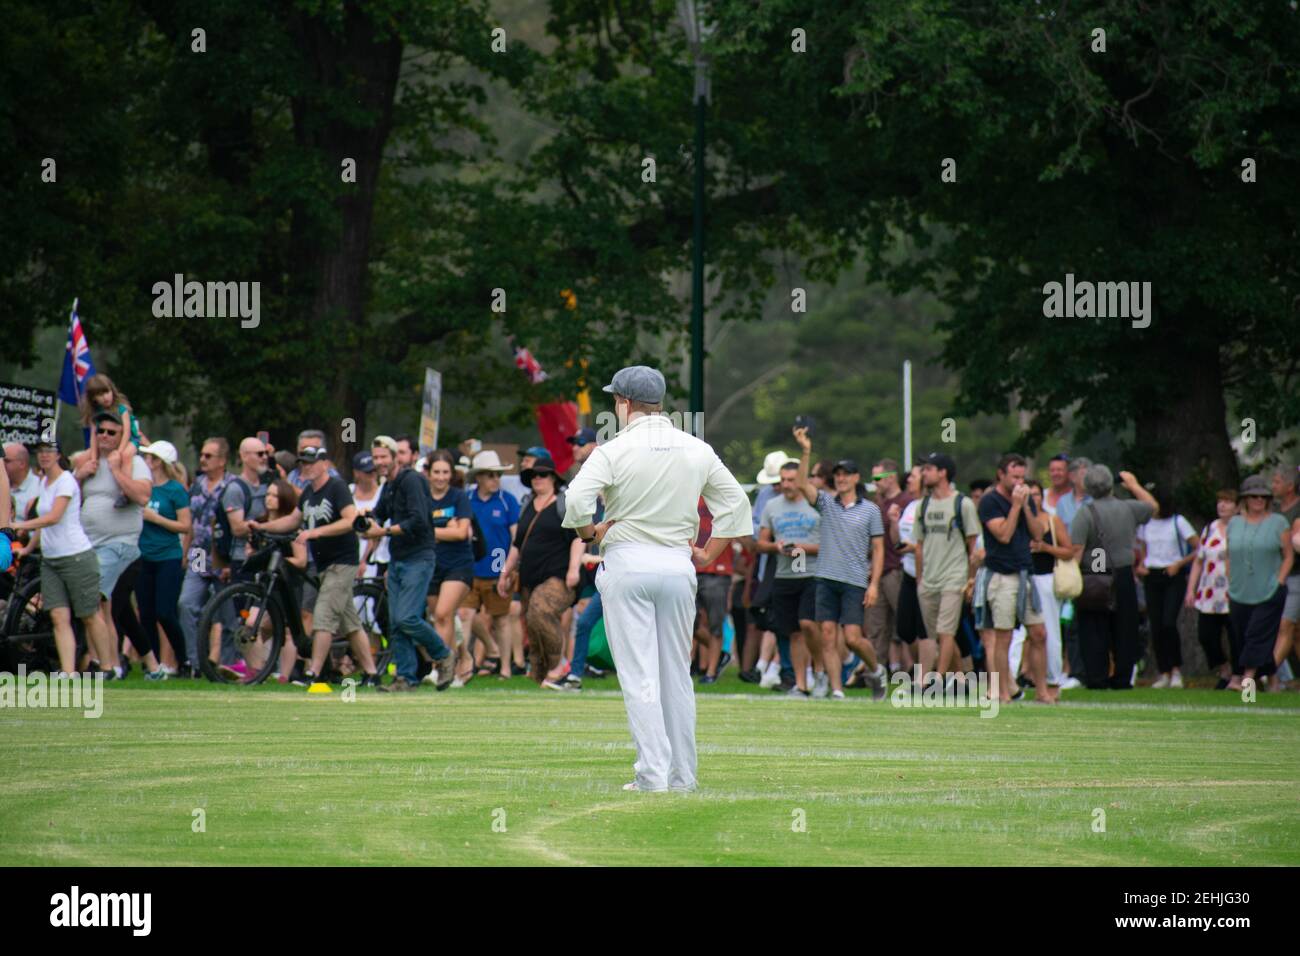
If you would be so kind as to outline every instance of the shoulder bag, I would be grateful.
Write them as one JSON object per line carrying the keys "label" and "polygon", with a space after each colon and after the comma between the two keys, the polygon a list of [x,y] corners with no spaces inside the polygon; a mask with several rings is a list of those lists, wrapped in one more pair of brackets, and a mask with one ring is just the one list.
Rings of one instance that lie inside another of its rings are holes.
{"label": "shoulder bag", "polygon": [[[1082,582],[1081,592],[1074,602],[1076,610],[1088,612],[1113,612],[1116,606],[1114,570],[1107,570],[1102,572],[1081,572]],[[1094,502],[1087,505],[1093,528],[1109,563],[1109,553]]]}

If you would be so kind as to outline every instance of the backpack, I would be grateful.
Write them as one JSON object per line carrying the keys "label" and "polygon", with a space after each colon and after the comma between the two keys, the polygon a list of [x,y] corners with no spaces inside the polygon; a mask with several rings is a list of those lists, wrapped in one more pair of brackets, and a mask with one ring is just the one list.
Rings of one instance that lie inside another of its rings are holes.
{"label": "backpack", "polygon": [[[962,516],[962,507],[965,497],[959,490],[956,494],[954,518],[950,521],[947,533],[949,539],[954,527],[964,539],[964,522]],[[927,510],[928,504],[931,499],[931,495],[926,495],[922,499],[917,518],[917,522],[924,528],[924,521]]]}
{"label": "backpack", "polygon": [[[219,567],[227,567],[231,565],[233,548],[235,537],[226,511],[219,498],[212,526],[213,553]],[[251,506],[253,499],[252,488],[241,478],[235,475],[230,483],[239,486],[244,498],[246,514]],[[224,497],[225,492],[224,488],[220,497]]]}

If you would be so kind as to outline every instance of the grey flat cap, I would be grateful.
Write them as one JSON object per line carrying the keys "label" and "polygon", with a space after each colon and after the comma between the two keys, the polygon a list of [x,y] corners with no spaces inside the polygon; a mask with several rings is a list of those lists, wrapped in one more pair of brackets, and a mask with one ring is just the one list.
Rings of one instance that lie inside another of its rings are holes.
{"label": "grey flat cap", "polygon": [[652,404],[661,404],[666,391],[666,384],[663,375],[656,369],[645,366],[634,366],[621,369],[613,377],[610,384],[603,388],[604,392],[620,395],[632,400]]}

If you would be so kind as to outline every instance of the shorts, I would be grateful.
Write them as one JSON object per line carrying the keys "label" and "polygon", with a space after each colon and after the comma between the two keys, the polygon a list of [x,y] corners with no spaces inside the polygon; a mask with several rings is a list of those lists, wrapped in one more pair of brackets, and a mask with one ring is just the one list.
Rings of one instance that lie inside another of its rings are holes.
{"label": "shorts", "polygon": [[954,636],[959,632],[963,601],[963,590],[933,591],[922,588],[917,594],[927,634],[936,638],[942,635]]}
{"label": "shorts", "polygon": [[509,597],[503,597],[496,591],[498,578],[472,577],[470,589],[462,600],[460,607],[476,610],[481,607],[492,617],[502,617],[509,613],[511,601]]}
{"label": "shorts", "polygon": [[[300,607],[303,612],[312,613],[318,598],[318,591],[316,587],[304,578],[300,598]],[[317,570],[314,561],[309,560],[306,570],[310,575],[317,575]]]}
{"label": "shorts", "polygon": [[917,586],[915,578],[903,571],[899,591],[899,600],[896,618],[896,635],[903,643],[912,644],[919,638],[923,640],[928,637],[917,595]]}
{"label": "shorts", "polygon": [[815,619],[819,622],[831,621],[844,626],[862,627],[864,618],[864,603],[866,588],[838,581],[816,578]]}
{"label": "shorts", "polygon": [[1282,620],[1294,622],[1300,621],[1300,574],[1292,574],[1286,580],[1287,595],[1282,615]]}
{"label": "shorts", "polygon": [[[991,572],[991,579],[989,583],[987,601],[992,613],[992,627],[996,630],[1013,630],[1017,623],[1017,606],[1020,581],[1020,575]],[[1018,623],[1028,626],[1043,624],[1044,619],[1041,613],[1033,609],[1031,596],[1026,595],[1024,618]],[[1032,579],[1027,579],[1026,586],[1032,589],[1033,585]]]}
{"label": "shorts", "polygon": [[435,569],[427,592],[429,596],[438,595],[442,582],[447,581],[461,582],[468,586],[472,586],[473,576],[473,565],[467,565],[457,568],[446,568],[441,564],[435,564]]}
{"label": "shorts", "polygon": [[331,564],[320,576],[320,585],[315,604],[312,626],[313,632],[326,631],[341,638],[363,629],[361,620],[353,599],[353,586],[357,569],[356,564]]}
{"label": "shorts", "polygon": [[101,576],[96,554],[93,549],[73,555],[61,557],[43,557],[40,566],[40,587],[44,610],[69,606],[75,618],[83,619],[94,615],[100,608],[100,595],[99,591]]}
{"label": "shorts", "polygon": [[128,567],[141,555],[137,544],[122,542],[113,542],[97,546],[93,549],[98,562],[100,579],[99,586],[101,596],[106,600],[110,599],[119,579]]}
{"label": "shorts", "polygon": [[705,614],[710,632],[716,637],[721,637],[731,588],[731,580],[729,575],[710,574],[697,574],[696,610]]}
{"label": "shorts", "polygon": [[817,587],[815,577],[775,579],[772,597],[772,615],[773,630],[783,637],[795,634],[799,631],[801,621],[815,621]]}

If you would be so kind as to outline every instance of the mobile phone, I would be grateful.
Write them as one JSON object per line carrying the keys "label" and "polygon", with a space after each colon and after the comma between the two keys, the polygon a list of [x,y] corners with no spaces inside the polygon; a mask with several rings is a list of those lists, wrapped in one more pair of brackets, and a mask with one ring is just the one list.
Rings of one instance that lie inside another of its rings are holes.
{"label": "mobile phone", "polygon": [[258,431],[256,436],[258,440],[264,444],[269,444],[269,431]]}
{"label": "mobile phone", "polygon": [[808,437],[813,437],[816,429],[816,424],[813,416],[801,414],[796,416],[794,424],[794,428],[806,428]]}

